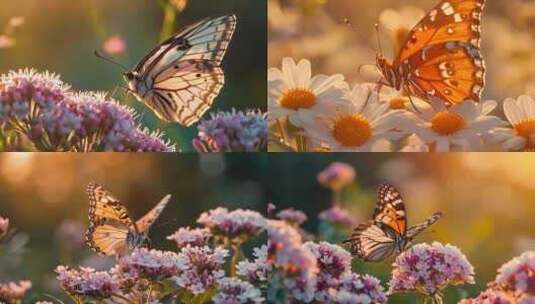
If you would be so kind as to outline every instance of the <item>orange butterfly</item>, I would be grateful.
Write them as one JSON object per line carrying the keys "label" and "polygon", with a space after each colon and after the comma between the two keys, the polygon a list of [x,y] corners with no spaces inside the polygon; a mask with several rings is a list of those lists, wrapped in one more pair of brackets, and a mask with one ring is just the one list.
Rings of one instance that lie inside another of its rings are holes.
{"label": "orange butterfly", "polygon": [[468,100],[479,102],[485,83],[485,65],[480,51],[481,29],[481,16],[486,0],[442,0],[410,31],[396,59],[391,63],[385,58],[381,51],[377,56],[377,65],[384,76],[379,85],[387,85],[398,90],[402,89],[411,95],[420,97],[425,100],[438,100],[443,102],[448,106]]}

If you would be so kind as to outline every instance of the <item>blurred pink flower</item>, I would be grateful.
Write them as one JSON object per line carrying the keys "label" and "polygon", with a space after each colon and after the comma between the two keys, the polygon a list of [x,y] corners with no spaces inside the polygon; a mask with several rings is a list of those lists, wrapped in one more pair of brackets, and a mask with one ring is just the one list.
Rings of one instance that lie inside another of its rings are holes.
{"label": "blurred pink flower", "polygon": [[253,286],[251,283],[234,278],[224,278],[218,281],[218,292],[212,299],[214,304],[249,304],[264,303],[265,299],[261,297],[261,293],[259,289]]}
{"label": "blurred pink flower", "polygon": [[7,234],[9,227],[9,220],[8,218],[4,218],[0,216],[0,237],[2,237],[6,234]]}
{"label": "blurred pink flower", "polygon": [[354,225],[355,221],[352,215],[348,211],[337,206],[334,206],[321,212],[318,216],[319,219],[330,223],[336,225],[346,226],[350,227]]}
{"label": "blurred pink flower", "polygon": [[0,303],[17,303],[21,301],[25,296],[27,291],[32,287],[32,283],[29,281],[19,281],[18,283],[14,282],[0,283]]}
{"label": "blurred pink flower", "polygon": [[172,279],[181,287],[186,289],[196,295],[200,294],[204,292],[215,285],[217,281],[225,276],[225,272],[223,269],[223,265],[225,264],[225,260],[229,253],[229,251],[225,249],[219,248],[212,249],[206,246],[204,247],[187,247],[183,248],[178,255],[176,266],[179,268],[179,274]]}
{"label": "blurred pink flower", "polygon": [[78,269],[71,269],[65,266],[58,266],[55,271],[57,274],[57,279],[59,282],[61,287],[70,295],[74,297],[80,297],[84,299],[93,299],[100,300],[110,298],[115,293],[119,291],[119,285],[113,277],[108,272],[102,271],[96,271],[92,268],[86,267],[81,267]]}
{"label": "blurred pink flower", "polygon": [[504,292],[498,290],[492,289],[488,289],[480,294],[477,298],[471,299],[465,299],[461,300],[458,304],[512,304],[516,303],[514,297],[512,297],[508,294]]}
{"label": "blurred pink flower", "polygon": [[146,279],[154,281],[168,278],[178,274],[179,273],[178,264],[178,256],[176,253],[169,251],[151,250],[144,248],[140,248],[134,250],[131,254],[120,258],[118,262],[118,270],[120,275],[136,279]]}
{"label": "blurred pink flower", "polygon": [[121,36],[117,35],[114,35],[107,38],[102,45],[102,50],[106,53],[110,55],[117,55],[121,54],[125,52],[127,46],[125,41]]}
{"label": "blurred pink flower", "polygon": [[58,241],[67,246],[72,247],[81,247],[84,243],[84,238],[83,238],[85,227],[81,222],[73,220],[63,220],[57,229],[55,235]]}
{"label": "blurred pink flower", "polygon": [[11,18],[8,23],[8,27],[12,28],[16,28],[21,26],[24,25],[25,21],[25,19],[24,17],[16,16]]}
{"label": "blurred pink flower", "polygon": [[180,227],[176,232],[171,235],[167,237],[167,239],[175,242],[179,248],[190,246],[203,246],[207,245],[209,238],[210,240],[211,235],[209,230],[204,228],[198,228],[194,229],[187,227],[186,228]]}
{"label": "blurred pink flower", "polygon": [[344,187],[352,183],[356,176],[356,172],[353,167],[347,164],[339,162],[335,162],[328,167],[322,171],[317,175],[317,179],[320,184],[333,190],[339,190]]}
{"label": "blurred pink flower", "polygon": [[391,280],[389,283],[389,293],[405,292],[416,291],[428,296],[440,296],[442,290],[449,285],[458,285],[467,283],[474,284],[474,271],[473,267],[462,252],[457,247],[450,245],[443,245],[435,241],[433,244],[418,244],[412,247],[398,256],[395,261]]}
{"label": "blurred pink flower", "polygon": [[307,220],[307,216],[306,215],[303,211],[294,209],[295,208],[287,208],[289,209],[280,210],[282,211],[278,212],[276,216],[280,219],[289,223],[293,225],[297,225],[297,226],[301,225]]}
{"label": "blurred pink flower", "polygon": [[2,35],[4,34],[0,35],[0,49],[4,49],[13,47],[15,44],[15,39],[12,38],[6,35]]}

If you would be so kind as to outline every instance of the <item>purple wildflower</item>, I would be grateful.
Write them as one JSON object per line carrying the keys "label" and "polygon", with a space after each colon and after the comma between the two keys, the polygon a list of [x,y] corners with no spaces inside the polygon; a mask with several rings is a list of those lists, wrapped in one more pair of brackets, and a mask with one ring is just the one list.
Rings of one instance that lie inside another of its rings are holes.
{"label": "purple wildflower", "polygon": [[322,171],[317,175],[317,179],[320,184],[333,190],[339,190],[344,187],[352,183],[356,177],[356,173],[354,169],[350,165],[343,163],[339,162],[335,162],[328,167]]}
{"label": "purple wildflower", "polygon": [[516,293],[535,295],[535,251],[525,253],[520,256],[515,258],[501,266],[498,272],[495,282],[501,289],[508,291],[512,291]]}
{"label": "purple wildflower", "polygon": [[27,69],[2,75],[0,79],[0,128],[9,131],[13,131],[19,136],[24,136],[33,144],[33,148],[42,151],[131,151],[170,152],[174,151],[174,147],[165,142],[158,133],[150,133],[137,127],[136,118],[134,111],[101,93],[88,92],[82,93],[75,93],[54,74],[42,73]]}
{"label": "purple wildflower", "polygon": [[449,285],[458,285],[467,283],[474,284],[474,272],[473,267],[466,258],[464,254],[456,247],[451,245],[443,245],[435,241],[432,245],[424,244],[418,244],[412,247],[398,256],[395,261],[391,280],[389,283],[389,293],[416,291],[424,294],[430,296],[440,295],[440,292]]}
{"label": "purple wildflower", "polygon": [[339,207],[335,205],[332,207],[321,212],[318,216],[319,219],[334,225],[338,225],[346,227],[350,227],[354,225],[355,221],[351,214],[346,210]]}
{"label": "purple wildflower", "polygon": [[14,282],[4,283],[0,283],[0,303],[16,303],[21,301],[25,296],[28,290],[32,287],[32,283],[29,281],[19,281],[18,283]]}
{"label": "purple wildflower", "polygon": [[294,208],[290,208],[288,209],[284,209],[277,213],[277,218],[278,218],[287,222],[293,225],[299,226],[303,224],[307,219],[307,217],[305,213],[299,210],[293,209]]}
{"label": "purple wildflower", "polygon": [[208,229],[203,228],[199,228],[193,229],[187,227],[185,228],[179,228],[176,232],[171,235],[167,237],[167,239],[175,242],[179,248],[184,247],[191,246],[196,247],[194,246],[201,247],[207,245],[209,239],[210,239],[211,235]]}
{"label": "purple wildflower", "polygon": [[237,209],[229,212],[227,208],[218,207],[218,208],[210,210],[201,214],[197,222],[205,226],[216,236],[221,236],[226,238],[235,243],[240,243],[256,236],[266,229],[266,219],[258,212],[250,210]]}
{"label": "purple wildflower", "polygon": [[259,248],[254,248],[253,255],[255,258],[253,262],[245,260],[239,262],[236,267],[238,275],[242,276],[250,282],[255,284],[263,282],[267,282],[268,276],[270,272],[271,274],[272,267],[270,263],[268,263],[267,256],[267,245],[263,245]]}
{"label": "purple wildflower", "polygon": [[498,290],[492,289],[488,289],[480,294],[477,298],[471,299],[464,299],[459,302],[459,304],[512,304],[516,303],[514,297],[504,292]]}
{"label": "purple wildflower", "polygon": [[55,232],[56,239],[62,244],[65,244],[65,246],[70,247],[80,247],[84,244],[83,233],[84,235],[85,226],[78,221],[70,220],[63,220]]}
{"label": "purple wildflower", "polygon": [[253,110],[244,112],[233,110],[229,113],[223,112],[211,115],[211,119],[203,121],[198,125],[198,138],[194,139],[193,144],[194,148],[199,152],[259,152],[267,150],[267,136],[268,132],[267,119],[267,114],[260,111]]}
{"label": "purple wildflower", "polygon": [[168,251],[151,250],[144,248],[135,249],[130,255],[121,257],[118,261],[118,268],[121,274],[126,277],[147,279],[153,281],[166,279],[176,275],[179,273],[178,262],[178,256],[176,253]]}
{"label": "purple wildflower", "polygon": [[382,286],[381,285],[379,280],[374,277],[367,275],[360,275],[355,273],[347,272],[341,276],[338,288],[331,291],[330,297],[328,303],[349,304],[374,303],[386,303],[387,297]]}
{"label": "purple wildflower", "polygon": [[280,272],[284,286],[297,301],[310,302],[314,297],[317,275],[319,271],[316,258],[312,252],[303,246],[301,234],[293,227],[284,221],[268,220],[268,261],[273,264],[274,269]]}
{"label": "purple wildflower", "polygon": [[183,248],[178,255],[177,261],[177,265],[179,269],[179,274],[172,279],[180,286],[187,289],[195,295],[200,294],[215,285],[217,281],[225,276],[225,272],[222,268],[225,263],[225,259],[229,254],[228,250],[220,248],[210,249],[212,248],[206,247],[187,247]]}
{"label": "purple wildflower", "polygon": [[104,271],[96,271],[92,268],[80,267],[78,270],[69,268],[64,266],[59,266],[56,268],[57,278],[61,287],[70,295],[77,298],[102,300],[112,297],[115,293],[119,291],[119,285],[109,273]]}
{"label": "purple wildflower", "polygon": [[265,299],[261,297],[261,293],[259,289],[255,288],[251,283],[247,282],[234,278],[224,278],[218,281],[218,291],[216,295],[212,298],[214,304],[250,304],[263,303]]}

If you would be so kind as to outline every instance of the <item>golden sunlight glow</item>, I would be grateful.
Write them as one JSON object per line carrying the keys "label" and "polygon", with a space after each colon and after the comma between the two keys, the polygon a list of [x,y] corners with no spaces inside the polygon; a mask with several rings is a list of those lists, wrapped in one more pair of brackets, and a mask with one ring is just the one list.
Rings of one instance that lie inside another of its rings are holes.
{"label": "golden sunlight glow", "polygon": [[31,173],[35,154],[33,153],[25,153],[23,152],[19,153],[14,152],[10,153],[5,153],[1,163],[0,172],[3,178],[9,182],[16,183],[24,182]]}
{"label": "golden sunlight glow", "polygon": [[450,135],[455,133],[465,128],[466,124],[464,118],[460,115],[453,112],[443,111],[436,114],[431,120],[431,128],[437,133],[443,135]]}
{"label": "golden sunlight glow", "polygon": [[368,120],[363,116],[359,114],[353,114],[340,117],[335,122],[332,131],[334,138],[339,142],[345,146],[350,147],[357,147],[362,145],[368,141],[372,135],[372,129],[370,124]]}
{"label": "golden sunlight glow", "polygon": [[314,93],[308,89],[302,88],[293,88],[286,91],[283,95],[280,100],[280,105],[285,108],[294,110],[310,108],[315,104],[316,98]]}

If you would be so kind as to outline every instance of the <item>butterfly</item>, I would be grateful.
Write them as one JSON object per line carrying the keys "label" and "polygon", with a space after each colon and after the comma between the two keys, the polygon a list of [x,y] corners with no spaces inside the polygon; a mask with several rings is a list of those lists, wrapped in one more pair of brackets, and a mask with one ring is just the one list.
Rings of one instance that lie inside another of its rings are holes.
{"label": "butterfly", "polygon": [[148,235],[149,229],[163,211],[170,199],[170,195],[165,196],[157,205],[138,221],[134,222],[129,216],[126,208],[111,193],[104,189],[99,185],[91,182],[87,187],[87,192],[89,199],[89,225],[85,235],[88,246],[95,252],[106,255],[121,255],[130,250],[140,247],[147,247],[151,244]]}
{"label": "butterfly", "polygon": [[400,253],[410,246],[411,241],[416,236],[433,224],[442,217],[442,212],[437,212],[430,216],[423,222],[407,228],[407,224],[405,206],[400,193],[393,186],[386,184],[382,184],[378,189],[378,201],[374,212],[373,221],[363,223],[356,227],[350,239],[343,241],[349,245],[351,253],[369,262],[378,262],[382,261],[390,256],[395,252]]}
{"label": "butterfly", "polygon": [[140,101],[148,106],[161,119],[168,122],[176,122],[187,127],[197,122],[211,106],[218,95],[224,84],[224,73],[220,66],[236,27],[237,19],[235,15],[228,15],[215,18],[208,18],[187,27],[155,48],[138,63],[133,70],[123,73],[129,91]]}
{"label": "butterfly", "polygon": [[392,63],[385,58],[381,50],[378,54],[376,59],[377,65],[383,76],[379,84],[385,84],[398,90],[402,89],[410,95],[419,97],[425,100],[438,100],[449,106],[468,100],[479,102],[485,85],[485,65],[480,51],[482,11],[485,5],[485,0],[442,0],[410,31],[396,58]]}

